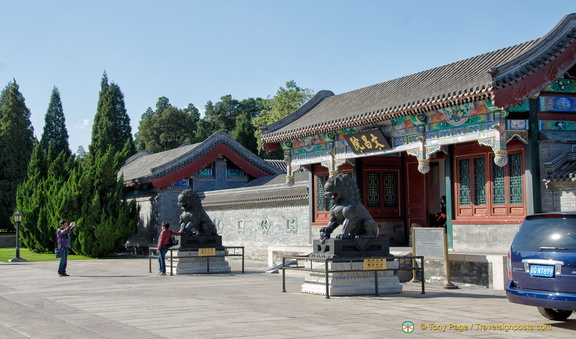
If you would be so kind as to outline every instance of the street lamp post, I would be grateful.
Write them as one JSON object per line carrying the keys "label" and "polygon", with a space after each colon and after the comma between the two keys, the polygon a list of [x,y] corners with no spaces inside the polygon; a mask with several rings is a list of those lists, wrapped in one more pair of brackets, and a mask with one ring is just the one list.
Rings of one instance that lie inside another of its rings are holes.
{"label": "street lamp post", "polygon": [[19,238],[19,228],[22,217],[22,213],[20,212],[15,212],[13,215],[15,223],[16,223],[16,243],[15,258],[10,259],[9,262],[26,262],[26,260],[20,257]]}

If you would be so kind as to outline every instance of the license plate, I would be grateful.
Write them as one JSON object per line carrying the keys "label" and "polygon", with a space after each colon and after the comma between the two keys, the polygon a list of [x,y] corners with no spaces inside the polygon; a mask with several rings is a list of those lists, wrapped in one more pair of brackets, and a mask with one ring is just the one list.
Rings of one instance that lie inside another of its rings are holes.
{"label": "license plate", "polygon": [[554,266],[530,265],[530,275],[534,276],[545,277],[553,277],[554,275]]}

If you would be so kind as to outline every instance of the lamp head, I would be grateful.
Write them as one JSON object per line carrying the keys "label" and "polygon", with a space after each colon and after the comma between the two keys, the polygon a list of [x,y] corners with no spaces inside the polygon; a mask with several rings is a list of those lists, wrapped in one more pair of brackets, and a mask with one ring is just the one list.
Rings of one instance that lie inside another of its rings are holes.
{"label": "lamp head", "polygon": [[20,212],[15,212],[13,215],[15,223],[16,222],[20,222],[22,218],[22,213]]}

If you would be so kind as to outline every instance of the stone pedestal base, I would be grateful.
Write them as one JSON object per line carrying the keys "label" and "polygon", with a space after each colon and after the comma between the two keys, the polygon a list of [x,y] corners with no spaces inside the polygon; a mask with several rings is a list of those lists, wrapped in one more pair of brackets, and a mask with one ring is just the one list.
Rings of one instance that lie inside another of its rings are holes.
{"label": "stone pedestal base", "polygon": [[[171,268],[173,274],[184,274],[207,273],[227,273],[231,272],[231,268],[229,264],[225,259],[226,250],[217,250],[215,257],[198,256],[198,250],[174,250],[168,252],[166,257],[167,273],[169,273]],[[172,252],[172,258],[170,256]]]}
{"label": "stone pedestal base", "polygon": [[[351,272],[337,272],[329,273],[328,278],[328,292],[330,296],[364,295],[371,294],[375,294],[375,271],[363,271],[363,262],[353,262],[351,267],[350,262],[329,262],[328,270],[345,270],[354,269],[359,271]],[[306,278],[302,288],[303,293],[326,295],[326,274],[322,271],[325,267],[324,262],[313,262],[313,268],[319,272],[310,272]],[[398,278],[394,275],[393,271],[378,271],[378,294],[402,293],[402,286]],[[387,261],[387,268],[395,268],[399,266],[398,261]]]}
{"label": "stone pedestal base", "polygon": [[[324,241],[314,240],[312,257],[318,258],[337,259],[354,258],[354,262],[346,261],[328,261],[328,270],[332,271],[345,270],[355,270],[352,272],[333,272],[328,274],[328,294],[338,296],[375,294],[375,271],[365,271],[363,259],[392,257],[389,251],[389,241],[382,239],[337,239],[331,238]],[[312,266],[307,268],[314,270],[308,274],[302,287],[302,292],[314,294],[326,295],[326,276],[325,271],[326,267],[324,261],[311,261]],[[401,293],[402,289],[399,278],[394,275],[394,271],[377,271],[378,283],[378,294]],[[399,268],[399,261],[387,261],[387,268]],[[306,265],[311,265],[309,260]]]}

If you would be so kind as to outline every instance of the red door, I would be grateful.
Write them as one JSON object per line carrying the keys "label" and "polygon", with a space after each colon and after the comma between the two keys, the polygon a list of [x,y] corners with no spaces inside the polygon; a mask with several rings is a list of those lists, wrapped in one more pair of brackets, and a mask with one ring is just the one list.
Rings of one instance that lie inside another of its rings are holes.
{"label": "red door", "polygon": [[418,171],[418,162],[416,161],[406,163],[406,185],[407,197],[406,201],[407,213],[407,233],[410,233],[410,226],[421,227],[428,226],[427,195],[427,189],[426,176]]}

